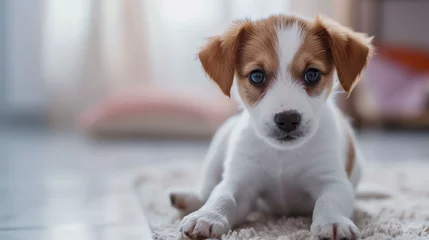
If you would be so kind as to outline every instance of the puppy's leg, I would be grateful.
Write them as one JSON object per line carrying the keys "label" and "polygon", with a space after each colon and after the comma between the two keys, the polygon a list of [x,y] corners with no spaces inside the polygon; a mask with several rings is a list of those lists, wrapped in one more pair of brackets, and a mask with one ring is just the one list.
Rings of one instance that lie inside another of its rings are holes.
{"label": "puppy's leg", "polygon": [[354,205],[354,196],[353,187],[350,181],[344,176],[336,176],[331,173],[328,175],[322,176],[317,187],[313,187],[311,194],[316,199],[313,215],[313,222],[311,226],[311,232],[320,239],[335,240],[354,240],[359,239],[359,231],[352,221],[349,219],[352,217]]}
{"label": "puppy's leg", "polygon": [[257,189],[250,187],[255,185],[247,183],[227,180],[223,180],[220,184],[216,186],[205,205],[197,211],[190,214],[184,218],[180,224],[180,231],[189,237],[194,238],[217,238],[230,230],[232,226],[240,223],[245,219],[254,203],[254,199],[256,199]]}
{"label": "puppy's leg", "polygon": [[190,190],[179,189],[175,188],[175,189],[170,190],[169,195],[170,201],[172,206],[177,209],[180,213],[181,218],[182,217],[192,212],[197,210],[203,205],[203,201],[200,198],[194,191]]}
{"label": "puppy's leg", "polygon": [[197,191],[174,190],[170,191],[170,200],[172,205],[180,211],[183,216],[197,210],[206,202],[215,186],[218,185],[221,180],[223,169],[223,163],[227,146],[228,138],[232,128],[236,121],[236,117],[234,117],[225,122],[214,136],[205,160],[201,174],[201,178],[199,181]]}

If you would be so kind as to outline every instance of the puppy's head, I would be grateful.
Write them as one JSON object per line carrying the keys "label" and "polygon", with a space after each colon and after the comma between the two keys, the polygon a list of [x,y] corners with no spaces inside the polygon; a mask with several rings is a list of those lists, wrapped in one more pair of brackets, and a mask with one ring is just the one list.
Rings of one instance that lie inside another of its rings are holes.
{"label": "puppy's head", "polygon": [[340,84],[347,94],[350,94],[357,82],[360,74],[367,62],[372,50],[371,41],[362,34],[354,32],[329,19],[319,17],[311,21],[292,16],[276,15],[268,18],[256,21],[245,20],[234,23],[223,35],[212,37],[199,53],[199,58],[208,76],[218,85],[225,95],[230,96],[230,90],[234,81],[237,86],[239,95],[251,118],[252,124],[258,136],[274,147],[288,149],[302,145],[315,133],[324,110],[324,103],[329,96],[333,87],[335,73],[337,73]]}

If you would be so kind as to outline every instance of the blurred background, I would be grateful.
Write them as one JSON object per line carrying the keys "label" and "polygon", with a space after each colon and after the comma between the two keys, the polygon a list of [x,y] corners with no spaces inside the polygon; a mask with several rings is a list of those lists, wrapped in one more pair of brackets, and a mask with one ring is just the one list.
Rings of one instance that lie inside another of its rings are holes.
{"label": "blurred background", "polygon": [[206,78],[196,57],[196,53],[207,37],[221,33],[233,20],[249,17],[256,19],[276,13],[293,13],[311,17],[320,12],[354,29],[374,35],[378,53],[371,61],[358,86],[350,98],[341,95],[338,99],[341,107],[352,119],[365,155],[369,160],[387,163],[398,161],[429,161],[429,36],[429,1],[423,0],[146,0],[0,0],[0,239],[102,239],[136,239],[145,234],[138,204],[133,196],[130,177],[139,170],[155,164],[167,164],[184,160],[202,161],[212,135],[222,122],[237,111],[236,104],[222,95],[218,88]]}

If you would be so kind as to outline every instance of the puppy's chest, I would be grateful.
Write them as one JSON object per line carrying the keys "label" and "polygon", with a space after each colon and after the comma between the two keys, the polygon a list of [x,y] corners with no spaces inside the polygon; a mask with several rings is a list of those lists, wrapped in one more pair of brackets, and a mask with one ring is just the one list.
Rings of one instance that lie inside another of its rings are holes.
{"label": "puppy's chest", "polygon": [[299,179],[306,170],[308,163],[306,163],[305,159],[309,159],[302,154],[291,152],[287,153],[274,151],[267,152],[262,152],[258,154],[258,160],[260,168],[267,181],[273,184],[278,184],[295,182],[297,184]]}
{"label": "puppy's chest", "polygon": [[272,156],[272,158],[267,160],[266,164],[263,166],[264,172],[263,189],[261,197],[271,208],[271,212],[279,214],[301,214],[310,213],[314,205],[313,201],[310,197],[306,190],[311,184],[305,177],[306,166],[306,162],[300,162],[299,156]]}

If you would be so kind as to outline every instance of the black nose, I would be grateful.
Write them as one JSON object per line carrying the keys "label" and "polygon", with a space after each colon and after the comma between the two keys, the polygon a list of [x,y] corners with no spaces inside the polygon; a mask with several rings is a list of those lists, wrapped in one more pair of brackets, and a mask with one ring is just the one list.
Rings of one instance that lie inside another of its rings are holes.
{"label": "black nose", "polygon": [[286,111],[276,114],[274,117],[274,121],[279,129],[280,129],[285,132],[290,132],[296,129],[300,123],[301,119],[301,117],[299,113],[295,111]]}

